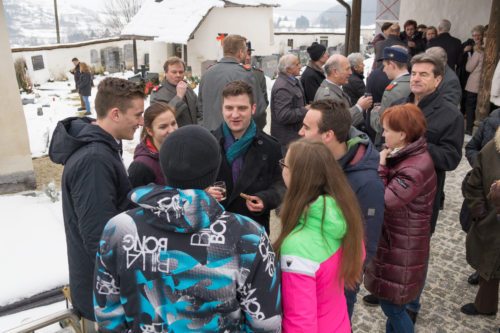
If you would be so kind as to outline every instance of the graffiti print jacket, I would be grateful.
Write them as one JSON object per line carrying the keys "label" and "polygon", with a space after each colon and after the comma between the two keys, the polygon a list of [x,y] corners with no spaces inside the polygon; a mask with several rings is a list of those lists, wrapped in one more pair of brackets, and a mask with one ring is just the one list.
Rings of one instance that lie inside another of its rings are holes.
{"label": "graffiti print jacket", "polygon": [[264,228],[247,217],[227,212],[210,196],[202,190],[180,190],[165,186],[149,185],[132,190],[129,198],[141,207],[116,216],[109,221],[104,229],[96,261],[94,299],[96,318],[101,332],[277,332],[281,330],[280,268]]}

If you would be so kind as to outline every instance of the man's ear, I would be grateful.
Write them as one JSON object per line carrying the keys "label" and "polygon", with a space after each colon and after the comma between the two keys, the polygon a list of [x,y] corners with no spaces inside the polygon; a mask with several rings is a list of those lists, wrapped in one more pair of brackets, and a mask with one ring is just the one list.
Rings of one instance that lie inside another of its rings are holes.
{"label": "man's ear", "polygon": [[252,104],[251,111],[253,116],[254,114],[255,116],[256,108],[256,104]]}
{"label": "man's ear", "polygon": [[436,89],[442,81],[443,80],[443,76],[439,75],[437,76],[436,77],[437,82]]}
{"label": "man's ear", "polygon": [[329,143],[331,142],[336,138],[333,130],[329,130],[321,134],[323,143]]}
{"label": "man's ear", "polygon": [[119,115],[120,111],[117,107],[113,108],[108,112],[108,116],[107,117],[113,121],[118,121],[119,119]]}

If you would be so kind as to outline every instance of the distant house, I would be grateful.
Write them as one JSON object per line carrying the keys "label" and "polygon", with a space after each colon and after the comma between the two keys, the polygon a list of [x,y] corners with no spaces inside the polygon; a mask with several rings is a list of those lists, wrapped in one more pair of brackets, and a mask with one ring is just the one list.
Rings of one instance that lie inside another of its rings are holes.
{"label": "distant house", "polygon": [[191,68],[193,75],[200,75],[208,66],[222,57],[222,50],[219,36],[226,34],[239,34],[244,36],[252,42],[252,47],[255,55],[269,55],[275,52],[273,29],[273,7],[278,7],[278,2],[269,0],[234,0],[230,1],[220,0],[146,0],[139,11],[122,31],[122,37],[154,37],[155,41],[151,46],[149,62],[151,72],[161,72],[164,61],[169,57],[175,55],[184,59]]}
{"label": "distant house", "polygon": [[[274,30],[274,39],[277,52],[281,54],[286,53],[292,50],[304,50],[314,42],[318,42],[328,48],[330,53],[342,53],[345,40],[345,28],[332,29],[313,27],[305,29],[299,29],[279,28]],[[375,29],[375,25],[368,26],[362,26],[360,30],[360,47],[361,51],[364,51],[367,45],[373,38]]]}

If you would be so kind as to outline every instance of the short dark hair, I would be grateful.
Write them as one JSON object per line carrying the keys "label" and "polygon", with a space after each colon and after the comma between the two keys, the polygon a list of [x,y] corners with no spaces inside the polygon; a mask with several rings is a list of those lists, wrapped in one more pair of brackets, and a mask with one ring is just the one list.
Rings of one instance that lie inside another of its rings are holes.
{"label": "short dark hair", "polygon": [[419,24],[417,27],[417,29],[427,29],[427,26],[424,24]]}
{"label": "short dark hair", "polygon": [[72,62],[75,61],[79,61],[78,58],[74,57],[72,60]]}
{"label": "short dark hair", "polygon": [[384,31],[388,29],[392,26],[393,23],[391,22],[386,22],[384,23],[383,23],[381,27],[381,31]]}
{"label": "short dark hair", "polygon": [[182,64],[185,70],[186,67],[184,61],[178,57],[177,57],[174,56],[167,59],[163,66],[164,72],[167,72],[170,65],[178,64]]}
{"label": "short dark hair", "polygon": [[352,121],[348,106],[342,101],[337,101],[329,99],[325,99],[312,102],[310,108],[321,112],[321,119],[318,124],[318,129],[321,134],[331,129],[340,143],[348,141],[348,136]]}
{"label": "short dark hair", "polygon": [[232,56],[237,55],[240,50],[243,50],[247,48],[247,42],[246,38],[240,35],[229,35],[224,38],[222,43],[224,56]]}
{"label": "short dark hair", "polygon": [[231,96],[248,95],[250,103],[250,104],[254,105],[254,100],[252,88],[249,84],[243,81],[239,80],[237,81],[233,81],[228,83],[224,88],[222,92],[223,99],[224,98]]}
{"label": "short dark hair", "polygon": [[123,113],[129,108],[133,99],[140,98],[145,99],[145,94],[143,88],[139,85],[131,81],[119,78],[108,77],[100,82],[98,86],[98,91],[95,100],[95,105],[97,117],[99,119],[105,118],[111,108],[117,107]]}
{"label": "short dark hair", "polygon": [[386,119],[389,128],[395,131],[406,133],[406,143],[412,143],[424,135],[426,131],[427,125],[425,117],[419,107],[414,104],[408,103],[406,104],[393,106],[385,110],[382,115],[380,121],[382,124]]}
{"label": "short dark hair", "polygon": [[404,24],[404,28],[405,30],[407,26],[413,25],[416,30],[417,28],[417,22],[415,20],[409,19],[411,20],[407,20]]}
{"label": "short dark hair", "polygon": [[411,64],[412,66],[419,63],[429,63],[433,65],[433,73],[435,77],[439,76],[443,77],[445,68],[443,63],[440,58],[437,57],[433,55],[425,53],[421,53],[416,55],[411,59]]}

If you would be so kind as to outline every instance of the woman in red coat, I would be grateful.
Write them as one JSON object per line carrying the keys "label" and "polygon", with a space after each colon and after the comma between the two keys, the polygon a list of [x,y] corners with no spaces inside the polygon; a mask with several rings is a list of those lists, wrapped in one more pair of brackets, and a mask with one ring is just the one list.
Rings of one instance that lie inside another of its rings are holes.
{"label": "woman in red coat", "polygon": [[413,324],[405,309],[405,305],[417,297],[424,284],[429,255],[430,233],[430,223],[436,188],[436,176],[432,160],[428,152],[425,136],[426,126],[425,118],[420,109],[412,104],[393,106],[384,112],[381,119],[383,125],[386,148],[380,154],[379,174],[385,186],[385,204],[384,221],[376,255],[367,267],[365,277],[365,286],[371,293],[379,298],[382,309],[387,317],[386,332],[394,332],[401,333],[414,332]]}

